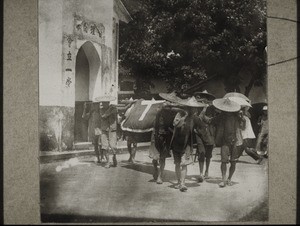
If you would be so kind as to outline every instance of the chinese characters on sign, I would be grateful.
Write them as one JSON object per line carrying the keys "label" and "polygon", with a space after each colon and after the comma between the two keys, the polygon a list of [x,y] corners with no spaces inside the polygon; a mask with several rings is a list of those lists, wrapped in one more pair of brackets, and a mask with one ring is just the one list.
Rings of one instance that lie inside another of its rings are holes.
{"label": "chinese characters on sign", "polygon": [[70,77],[68,77],[66,81],[66,86],[69,87],[70,87],[70,85],[72,82]]}

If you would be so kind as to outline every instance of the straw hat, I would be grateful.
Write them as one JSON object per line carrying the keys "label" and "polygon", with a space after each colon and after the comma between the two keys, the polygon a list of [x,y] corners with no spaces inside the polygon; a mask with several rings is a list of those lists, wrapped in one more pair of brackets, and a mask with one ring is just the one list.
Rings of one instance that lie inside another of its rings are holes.
{"label": "straw hat", "polygon": [[159,93],[159,96],[168,101],[177,103],[178,102],[182,100],[182,99],[177,96],[176,95],[175,91],[174,91],[170,93]]}
{"label": "straw hat", "polygon": [[223,98],[234,97],[239,97],[244,99],[249,102],[250,100],[250,99],[241,93],[235,92],[230,92],[226,94]]}
{"label": "straw hat", "polygon": [[237,103],[243,107],[245,106],[252,107],[252,105],[244,99],[240,97],[229,97],[227,98]]}
{"label": "straw hat", "polygon": [[229,112],[236,112],[240,110],[241,108],[241,106],[237,103],[233,101],[228,98],[220,98],[213,100],[213,106],[214,106],[218,109],[222,111]]}
{"label": "straw hat", "polygon": [[116,98],[112,96],[98,96],[100,97],[96,97],[94,100],[94,102],[108,102],[116,100]]}
{"label": "straw hat", "polygon": [[207,104],[200,102],[198,102],[194,96],[191,97],[187,99],[184,99],[178,102],[180,104],[185,106],[194,107],[203,107],[207,106]]}
{"label": "straw hat", "polygon": [[212,94],[208,93],[207,90],[202,91],[204,92],[195,92],[194,95],[196,98],[197,99],[202,99],[204,98],[208,100],[208,101],[212,101],[217,98]]}

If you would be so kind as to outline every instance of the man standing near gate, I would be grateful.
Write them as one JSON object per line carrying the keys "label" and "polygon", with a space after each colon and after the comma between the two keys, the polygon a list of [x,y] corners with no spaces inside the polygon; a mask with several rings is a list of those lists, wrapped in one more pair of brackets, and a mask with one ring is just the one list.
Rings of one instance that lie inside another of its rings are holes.
{"label": "man standing near gate", "polygon": [[91,123],[90,124],[94,129],[90,135],[90,137],[93,143],[95,152],[97,158],[97,162],[100,163],[103,158],[103,153],[101,148],[100,137],[101,132],[100,127],[101,127],[100,108],[100,103],[95,101],[94,102],[89,104],[88,102],[85,102],[83,111],[82,118],[87,120]]}
{"label": "man standing near gate", "polygon": [[105,167],[108,168],[110,167],[110,162],[109,153],[110,149],[113,155],[113,167],[117,166],[116,152],[117,148],[117,107],[109,102],[115,100],[115,98],[111,96],[102,96],[95,99],[95,100],[100,102],[100,111],[101,121],[100,125],[101,133],[101,145],[104,150],[104,155],[107,161]]}

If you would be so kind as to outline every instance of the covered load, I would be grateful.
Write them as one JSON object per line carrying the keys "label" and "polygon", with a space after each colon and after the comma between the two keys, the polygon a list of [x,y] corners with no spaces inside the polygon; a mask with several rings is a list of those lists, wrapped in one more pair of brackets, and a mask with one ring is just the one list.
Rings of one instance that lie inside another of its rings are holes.
{"label": "covered load", "polygon": [[145,100],[141,99],[137,101],[127,110],[125,114],[126,118],[121,122],[121,129],[124,131],[138,133],[142,133],[149,132],[153,131],[154,127],[155,118],[158,111],[162,106],[165,101],[163,100]]}

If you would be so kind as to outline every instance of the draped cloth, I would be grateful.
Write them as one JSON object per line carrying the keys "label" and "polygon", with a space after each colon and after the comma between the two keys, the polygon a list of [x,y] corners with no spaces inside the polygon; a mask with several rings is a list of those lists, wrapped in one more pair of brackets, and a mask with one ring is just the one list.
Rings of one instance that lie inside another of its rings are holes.
{"label": "draped cloth", "polygon": [[150,132],[154,130],[154,124],[157,112],[162,106],[165,101],[157,101],[153,99],[151,100],[146,100],[140,99],[133,105],[129,112],[126,112],[127,117],[121,122],[121,129],[124,131],[130,132],[141,133]]}

